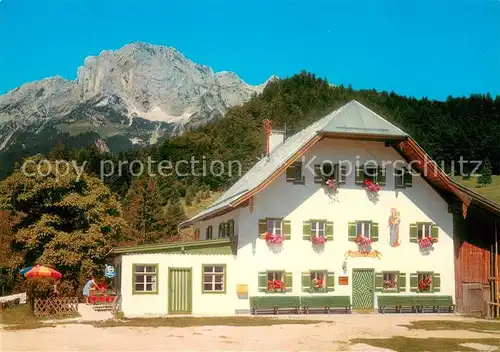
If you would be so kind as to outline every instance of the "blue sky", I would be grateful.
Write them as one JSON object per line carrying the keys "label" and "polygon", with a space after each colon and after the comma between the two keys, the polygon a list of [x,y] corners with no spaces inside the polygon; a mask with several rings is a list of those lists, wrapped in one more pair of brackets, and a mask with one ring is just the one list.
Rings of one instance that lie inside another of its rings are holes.
{"label": "blue sky", "polygon": [[213,67],[215,71],[226,70],[234,71],[249,84],[260,84],[273,74],[284,78],[305,69],[328,79],[331,83],[371,89],[394,91],[400,94],[439,99],[476,93],[500,94],[500,0],[429,0],[413,1],[391,0],[318,0],[314,1],[242,0],[99,0],[0,0],[0,95],[26,82],[56,75],[74,80],[78,68],[87,56],[94,55],[105,49],[117,49],[130,42],[142,41],[160,45],[174,46],[195,62]]}

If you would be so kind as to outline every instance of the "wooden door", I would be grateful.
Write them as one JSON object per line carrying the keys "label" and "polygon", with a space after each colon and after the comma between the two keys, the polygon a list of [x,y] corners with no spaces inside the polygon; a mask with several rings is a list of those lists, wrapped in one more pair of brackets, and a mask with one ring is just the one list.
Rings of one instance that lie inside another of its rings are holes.
{"label": "wooden door", "polygon": [[168,293],[169,314],[192,314],[192,268],[169,268],[169,278],[168,282],[169,286]]}
{"label": "wooden door", "polygon": [[353,308],[374,308],[374,269],[353,269],[352,274],[352,302]]}

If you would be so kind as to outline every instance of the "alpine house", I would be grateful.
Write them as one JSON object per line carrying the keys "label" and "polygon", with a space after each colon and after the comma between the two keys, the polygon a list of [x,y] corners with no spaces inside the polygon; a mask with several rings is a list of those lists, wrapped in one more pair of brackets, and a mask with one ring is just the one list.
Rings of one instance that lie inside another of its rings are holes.
{"label": "alpine house", "polygon": [[121,301],[121,309],[126,316],[182,314],[232,315],[286,310],[307,311],[315,309],[348,312],[359,309],[369,310],[452,311],[455,301],[454,217],[465,217],[473,198],[446,176],[409,135],[357,101],[352,101],[288,138],[267,126],[267,156],[261,160],[207,209],[180,225],[194,228],[195,240],[183,243],[119,248],[114,250]]}

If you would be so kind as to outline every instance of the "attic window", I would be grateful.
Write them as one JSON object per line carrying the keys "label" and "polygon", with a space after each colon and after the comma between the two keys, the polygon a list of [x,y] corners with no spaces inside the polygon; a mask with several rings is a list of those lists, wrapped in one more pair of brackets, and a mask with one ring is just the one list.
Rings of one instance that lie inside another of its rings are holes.
{"label": "attic window", "polygon": [[302,162],[299,161],[294,163],[286,169],[286,181],[289,182],[296,184],[305,184],[305,178],[303,175],[303,167]]}

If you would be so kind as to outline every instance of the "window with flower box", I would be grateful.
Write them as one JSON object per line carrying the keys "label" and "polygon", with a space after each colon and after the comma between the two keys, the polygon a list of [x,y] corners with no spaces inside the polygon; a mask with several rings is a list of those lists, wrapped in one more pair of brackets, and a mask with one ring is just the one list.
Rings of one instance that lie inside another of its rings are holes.
{"label": "window with flower box", "polygon": [[356,167],[355,176],[355,183],[359,185],[365,185],[365,180],[369,180],[382,186],[386,185],[386,167],[377,166],[372,164],[371,165],[367,165]]}
{"label": "window with flower box", "polygon": [[291,292],[292,290],[292,286],[293,282],[292,277],[292,273],[281,270],[269,270],[264,272],[259,272],[258,277],[258,286],[260,292],[276,293]]}
{"label": "window with flower box", "polygon": [[421,271],[410,274],[410,291],[412,292],[423,293],[440,292],[440,274],[435,272],[427,271]]}
{"label": "window with flower box", "polygon": [[335,290],[335,277],[333,272],[329,272],[326,270],[310,270],[302,273],[302,291],[305,292],[318,293],[327,292],[331,292]]}
{"label": "window with flower box", "polygon": [[346,184],[347,167],[346,165],[342,165],[339,163],[334,163],[325,161],[321,164],[314,164],[314,182],[321,184],[326,184],[329,179],[335,180],[337,184]]}
{"label": "window with flower box", "polygon": [[303,240],[311,240],[315,237],[320,237],[324,238],[329,241],[333,240],[333,229],[334,225],[333,222],[322,219],[311,219],[303,222]]}
{"label": "window with flower box", "polygon": [[226,264],[203,264],[203,293],[226,293]]}
{"label": "window with flower box", "polygon": [[278,236],[282,236],[287,240],[291,238],[291,222],[288,220],[284,220],[280,218],[268,218],[264,219],[259,219],[258,224],[259,238],[264,239],[266,238],[266,234],[269,234]]}
{"label": "window with flower box", "polygon": [[373,241],[378,241],[378,236],[379,228],[378,223],[371,221],[355,221],[348,223],[348,237],[349,241],[356,241],[356,238],[359,236],[370,239]]}
{"label": "window with flower box", "polygon": [[406,274],[396,271],[383,271],[375,274],[375,290],[378,292],[402,292],[406,291]]}
{"label": "window with flower box", "polygon": [[158,264],[133,264],[132,271],[133,269],[133,294],[158,294],[157,278],[158,280]]}
{"label": "window with flower box", "polygon": [[425,237],[433,239],[433,242],[437,242],[439,235],[439,226],[430,222],[419,222],[410,224],[410,243],[417,243]]}

